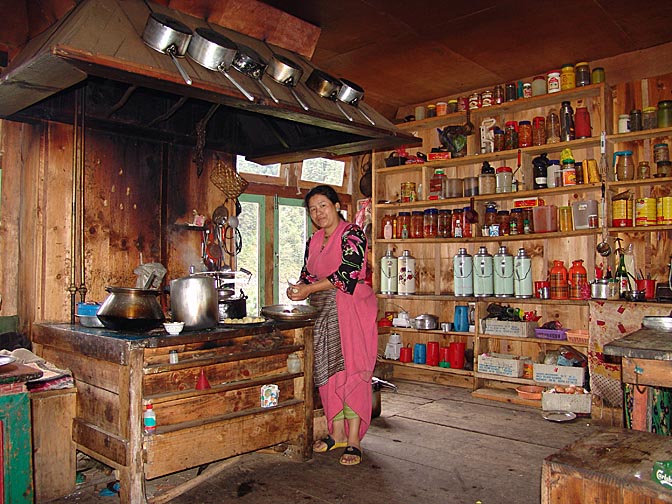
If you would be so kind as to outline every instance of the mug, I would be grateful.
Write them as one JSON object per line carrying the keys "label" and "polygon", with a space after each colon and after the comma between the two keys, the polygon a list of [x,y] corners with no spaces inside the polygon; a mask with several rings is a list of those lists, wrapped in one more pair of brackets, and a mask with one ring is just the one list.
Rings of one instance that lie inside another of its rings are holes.
{"label": "mug", "polygon": [[651,299],[655,298],[655,280],[649,279],[636,279],[636,285],[637,289],[645,292],[645,299]]}
{"label": "mug", "polygon": [[403,363],[408,363],[412,362],[412,351],[410,347],[406,346],[407,347],[401,347],[400,350],[399,361]]}
{"label": "mug", "polygon": [[469,311],[468,306],[458,305],[455,308],[455,312],[453,326],[453,330],[457,332],[469,332]]}
{"label": "mug", "polygon": [[416,364],[426,364],[426,345],[421,343],[416,343],[414,347],[413,358],[413,362]]}

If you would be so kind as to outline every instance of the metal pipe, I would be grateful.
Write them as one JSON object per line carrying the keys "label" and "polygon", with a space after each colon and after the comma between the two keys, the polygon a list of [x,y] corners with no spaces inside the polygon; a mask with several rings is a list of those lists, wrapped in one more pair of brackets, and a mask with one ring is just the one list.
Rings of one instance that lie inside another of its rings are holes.
{"label": "metal pipe", "polygon": [[73,139],[72,146],[73,150],[72,163],[71,207],[70,251],[70,284],[68,290],[70,294],[70,320],[71,324],[75,324],[75,308],[77,288],[75,284],[76,274],[76,227],[77,193],[76,189],[77,183],[77,163],[78,157],[77,153],[78,135],[79,96],[80,90],[76,90],[75,95],[73,126]]}
{"label": "metal pipe", "polygon": [[87,290],[86,283],[85,254],[85,192],[85,122],[86,100],[86,88],[83,88],[80,94],[81,98],[80,111],[80,120],[79,147],[79,164],[78,162],[79,176],[78,186],[79,194],[79,245],[80,251],[79,255],[80,283],[79,289],[81,302],[85,302]]}

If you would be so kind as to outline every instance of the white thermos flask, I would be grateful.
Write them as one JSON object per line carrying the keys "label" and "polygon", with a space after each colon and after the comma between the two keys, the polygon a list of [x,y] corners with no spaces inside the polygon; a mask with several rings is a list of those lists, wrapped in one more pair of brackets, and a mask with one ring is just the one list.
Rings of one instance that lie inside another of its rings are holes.
{"label": "white thermos flask", "polygon": [[398,259],[393,255],[392,251],[388,249],[385,255],[381,258],[380,281],[380,288],[381,294],[396,294],[398,283],[397,279],[398,271]]}
{"label": "white thermos flask", "polygon": [[471,255],[467,253],[466,248],[459,248],[458,253],[454,257],[453,265],[454,267],[454,286],[455,296],[471,296],[474,294],[472,273],[473,269],[473,260]]}
{"label": "white thermos flask", "polygon": [[496,297],[510,297],[514,295],[514,280],[513,276],[514,272],[513,261],[513,256],[507,252],[507,246],[500,246],[498,253],[493,256],[494,284],[494,293]]}

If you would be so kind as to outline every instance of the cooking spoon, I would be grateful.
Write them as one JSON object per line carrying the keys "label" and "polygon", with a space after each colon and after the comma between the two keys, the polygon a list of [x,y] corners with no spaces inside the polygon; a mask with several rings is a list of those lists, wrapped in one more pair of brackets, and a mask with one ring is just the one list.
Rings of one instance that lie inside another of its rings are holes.
{"label": "cooking spoon", "polygon": [[607,240],[607,226],[605,217],[606,215],[605,183],[602,182],[601,190],[602,194],[602,198],[601,202],[602,206],[603,223],[602,230],[602,240],[596,247],[597,252],[604,257],[608,257],[612,253],[611,247]]}

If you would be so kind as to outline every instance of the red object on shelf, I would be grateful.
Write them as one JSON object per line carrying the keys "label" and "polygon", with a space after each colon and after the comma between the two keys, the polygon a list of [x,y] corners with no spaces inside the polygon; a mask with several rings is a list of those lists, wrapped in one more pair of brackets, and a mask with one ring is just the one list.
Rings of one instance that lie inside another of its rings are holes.
{"label": "red object on shelf", "polygon": [[197,381],[196,388],[197,390],[201,390],[210,389],[211,387],[203,369],[202,368],[199,377]]}

